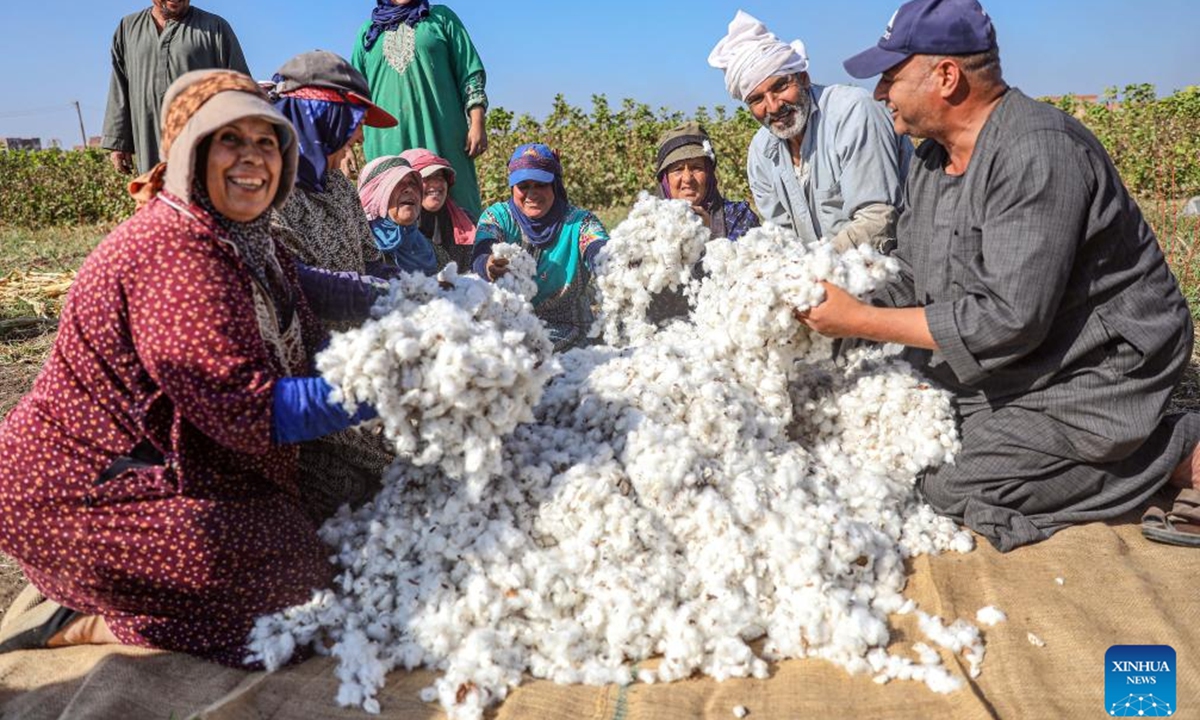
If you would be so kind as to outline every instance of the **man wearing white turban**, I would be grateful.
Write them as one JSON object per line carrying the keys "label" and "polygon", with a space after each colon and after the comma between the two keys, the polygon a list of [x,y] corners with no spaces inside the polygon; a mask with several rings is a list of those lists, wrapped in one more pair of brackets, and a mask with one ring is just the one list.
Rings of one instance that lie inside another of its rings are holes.
{"label": "man wearing white turban", "polygon": [[707,62],[725,73],[725,84],[731,96],[744,103],[763,127],[755,134],[748,152],[747,170],[750,188],[763,220],[790,228],[805,242],[829,238],[840,251],[866,243],[881,249],[894,237],[895,222],[902,204],[904,179],[913,147],[906,137],[897,137],[887,112],[865,89],[844,85],[815,86],[808,77],[808,58],[802,41],[782,42],[757,19],[739,9],[726,35],[711,52]]}

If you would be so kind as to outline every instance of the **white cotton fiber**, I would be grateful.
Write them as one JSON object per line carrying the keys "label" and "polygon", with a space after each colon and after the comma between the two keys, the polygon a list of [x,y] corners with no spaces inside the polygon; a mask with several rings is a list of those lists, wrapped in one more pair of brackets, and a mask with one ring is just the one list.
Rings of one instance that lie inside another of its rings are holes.
{"label": "white cotton fiber", "polygon": [[495,286],[472,276],[458,276],[452,264],[436,278],[407,273],[391,283],[390,291],[373,309],[374,318],[355,330],[334,334],[327,348],[317,356],[317,368],[335,388],[334,398],[351,411],[361,402],[374,406],[398,455],[419,466],[436,465],[449,476],[468,482],[474,494],[480,493],[489,479],[501,470],[500,440],[520,422],[529,422],[546,382],[556,369],[546,331],[524,296],[536,287],[532,281],[533,259],[518,246],[502,246],[496,251],[510,260],[511,272]]}
{"label": "white cotton fiber", "polygon": [[[854,350],[834,362],[829,342],[811,334],[791,312],[822,300],[824,279],[864,297],[892,276],[894,264],[866,248],[837,255],[827,243],[807,247],[781,228],[766,226],[734,242],[710,240],[704,255],[708,278],[695,282],[693,316],[652,333],[637,323],[646,306],[632,285],[659,288],[692,281],[685,273],[705,233],[679,203],[642,199],[610,248],[604,333],[629,345],[574,349],[557,359],[562,371],[551,379],[548,343],[519,292],[453,276],[450,290],[420,278],[401,278],[369,324],[334,341],[321,364],[347,404],[372,401],[401,453],[373,502],[352,512],[345,508],[319,530],[339,572],[333,588],[316,592],[310,603],[260,619],[250,640],[249,657],[278,668],[299,647],[332,648],[341,685],[337,702],[373,710],[387,670],[426,667],[441,674],[420,698],[439,701],[452,718],[477,718],[529,675],[561,683],[621,683],[638,682],[668,682],[700,673],[719,679],[769,676],[769,661],[803,656],[824,659],[879,681],[916,680],[941,693],[962,687],[931,646],[914,659],[887,653],[890,614],[915,612],[932,644],[963,655],[975,675],[984,655],[977,629],[960,620],[945,626],[904,597],[906,557],[972,548],[970,535],[920,502],[913,485],[920,471],[952,460],[959,446],[950,399],[897,358],[877,349]],[[514,254],[509,267],[524,273],[532,266]],[[613,268],[637,277],[621,285]]]}
{"label": "white cotton fiber", "polygon": [[979,623],[990,627],[1006,621],[1007,617],[1005,613],[993,606],[986,606],[977,611],[976,620]]}

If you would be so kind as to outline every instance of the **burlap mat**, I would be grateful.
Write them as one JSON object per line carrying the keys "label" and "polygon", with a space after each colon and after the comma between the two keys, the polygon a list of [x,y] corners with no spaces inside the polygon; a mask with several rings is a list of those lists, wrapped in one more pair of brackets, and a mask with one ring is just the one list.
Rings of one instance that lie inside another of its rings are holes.
{"label": "burlap mat", "polygon": [[[752,718],[1094,718],[1104,716],[1104,654],[1113,644],[1167,644],[1177,650],[1178,718],[1200,718],[1200,589],[1197,582],[1200,552],[1144,541],[1133,518],[1120,523],[1088,525],[1065,530],[1048,541],[1001,556],[984,543],[972,553],[914,560],[908,594],[928,613],[972,619],[980,607],[993,604],[1007,613],[1008,622],[985,630],[987,653],[982,675],[956,694],[936,695],[919,683],[895,681],[883,686],[820,661],[787,661],[774,668],[771,679],[717,682],[699,678],[674,684],[592,688],[528,680],[493,715],[502,719],[585,718],[608,720],[731,718],[734,706],[746,706]],[[367,718],[363,711],[335,707],[334,662],[321,658],[272,675],[227,669],[176,654],[107,647],[32,651],[0,655],[0,709],[4,718],[209,718],[223,720],[247,718]],[[419,702],[416,694],[435,677],[431,673],[393,673],[380,696],[384,717],[412,719],[443,718],[439,707]],[[903,652],[918,636],[912,617],[896,618],[893,649]],[[954,673],[966,679],[965,665],[943,653]],[[1032,632],[1046,642],[1044,647],[1033,646],[1026,637]]]}

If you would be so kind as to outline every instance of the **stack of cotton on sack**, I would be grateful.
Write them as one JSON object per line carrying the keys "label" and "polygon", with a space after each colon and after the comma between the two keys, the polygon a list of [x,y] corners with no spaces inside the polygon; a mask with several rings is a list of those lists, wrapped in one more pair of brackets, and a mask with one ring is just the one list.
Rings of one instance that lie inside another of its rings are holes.
{"label": "stack of cotton on sack", "polygon": [[[904,363],[877,350],[858,350],[834,363],[829,342],[810,333],[792,314],[822,300],[824,279],[862,297],[894,274],[892,262],[865,247],[838,256],[826,243],[807,247],[778,227],[764,226],[733,243],[719,238],[704,244],[704,281],[689,276],[698,226],[673,202],[642,198],[625,227],[614,232],[637,258],[614,242],[603,270],[686,284],[695,306],[690,320],[645,335],[636,315],[647,307],[636,283],[599,277],[604,327],[634,346],[592,346],[549,360],[544,337],[509,291],[458,277],[451,292],[415,279],[402,279],[379,309],[388,313],[337,340],[320,362],[323,371],[347,398],[375,403],[401,456],[373,502],[353,512],[345,508],[320,529],[340,573],[334,587],[316,592],[310,603],[261,619],[250,641],[250,657],[277,668],[301,645],[338,657],[339,703],[379,711],[375,696],[390,669],[428,667],[442,673],[422,697],[440,701],[453,718],[476,718],[529,675],[564,683],[628,683],[638,662],[637,682],[673,681],[700,672],[715,678],[766,676],[768,660],[821,657],[856,673],[921,680],[943,693],[961,685],[927,644],[913,657],[888,654],[888,615],[917,610],[903,595],[906,556],[972,548],[971,537],[918,501],[912,485],[919,470],[951,461],[959,446],[949,396],[922,380]],[[974,627],[922,617],[930,642],[963,654],[974,670],[984,654]],[[395,355],[369,356],[345,348],[403,345]],[[453,407],[447,427],[425,430]],[[748,643],[766,637],[760,655]],[[634,319],[609,323],[620,312]]]}

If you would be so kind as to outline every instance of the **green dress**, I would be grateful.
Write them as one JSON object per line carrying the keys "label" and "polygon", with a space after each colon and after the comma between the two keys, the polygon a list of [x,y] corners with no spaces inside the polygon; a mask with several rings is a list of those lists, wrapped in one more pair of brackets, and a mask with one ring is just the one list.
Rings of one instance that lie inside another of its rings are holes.
{"label": "green dress", "polygon": [[450,193],[455,202],[474,220],[478,218],[482,210],[475,164],[465,151],[469,109],[475,106],[486,107],[485,74],[482,62],[465,28],[455,13],[443,5],[432,5],[428,16],[412,28],[402,24],[395,30],[382,33],[369,51],[364,49],[363,40],[370,25],[369,21],[360,28],[351,63],[367,78],[373,101],[397,117],[399,124],[393,128],[364,128],[364,150],[367,161],[415,148],[425,148],[449,160],[457,177]]}

